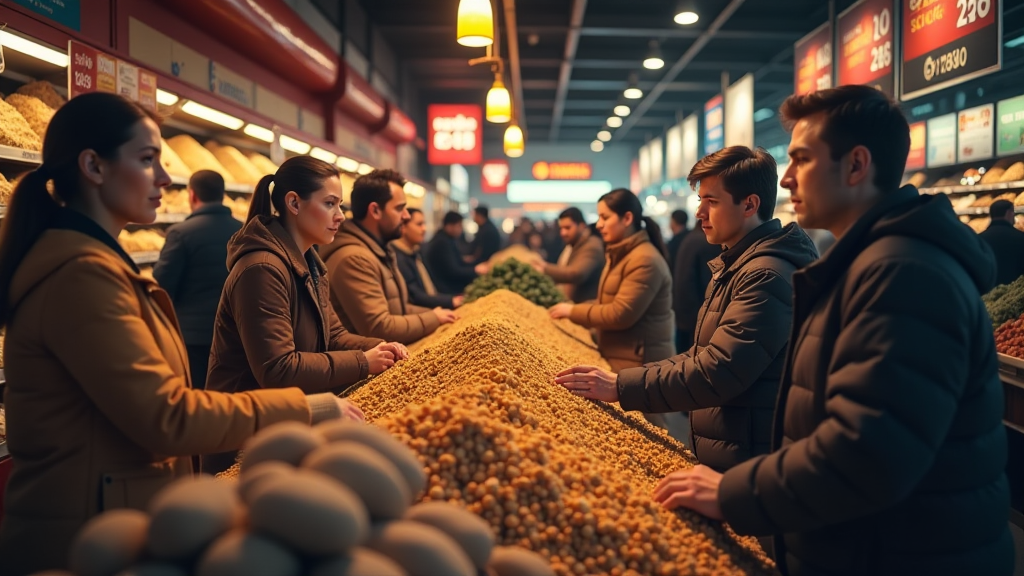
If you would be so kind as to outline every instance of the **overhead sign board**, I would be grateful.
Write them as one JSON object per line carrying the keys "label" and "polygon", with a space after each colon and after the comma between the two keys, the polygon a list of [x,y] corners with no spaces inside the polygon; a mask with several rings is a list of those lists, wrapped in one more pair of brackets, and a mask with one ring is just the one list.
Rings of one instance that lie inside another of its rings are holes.
{"label": "overhead sign board", "polygon": [[724,142],[725,146],[741,146],[754,147],[754,74],[748,74],[726,89],[725,96],[725,111]]}
{"label": "overhead sign board", "polygon": [[891,97],[895,96],[895,70],[894,41],[895,37],[894,0],[860,0],[837,17],[837,40],[839,48],[838,58],[837,85],[867,85],[875,87]]}
{"label": "overhead sign board", "polygon": [[157,86],[157,78],[155,74],[76,41],[70,41],[68,51],[69,56],[68,77],[68,93],[70,98],[93,92],[105,92],[119,94],[153,111],[157,110],[156,94]]}
{"label": "overhead sign board", "polygon": [[432,104],[428,106],[428,162],[432,165],[449,165],[453,164],[478,165],[482,163],[483,113],[481,106],[461,104],[454,105]]}
{"label": "overhead sign board", "polygon": [[705,122],[704,155],[710,154],[723,148],[724,146],[724,100],[722,95],[717,95],[706,103],[704,108]]}
{"label": "overhead sign board", "polygon": [[531,172],[534,178],[538,180],[589,180],[592,175],[592,165],[588,162],[552,162],[540,161],[533,164]]}
{"label": "overhead sign board", "polygon": [[481,171],[482,178],[481,185],[482,192],[486,194],[501,194],[506,193],[507,187],[510,180],[511,171],[509,162],[507,160],[497,159],[495,160],[488,160],[483,163]]}
{"label": "overhead sign board", "polygon": [[832,28],[831,23],[826,23],[795,43],[794,48],[794,76],[795,94],[802,95],[832,87]]}

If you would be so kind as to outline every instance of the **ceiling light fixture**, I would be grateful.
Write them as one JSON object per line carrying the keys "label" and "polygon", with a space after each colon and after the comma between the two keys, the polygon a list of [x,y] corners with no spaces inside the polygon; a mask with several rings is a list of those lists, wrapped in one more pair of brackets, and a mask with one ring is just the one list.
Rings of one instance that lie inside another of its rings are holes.
{"label": "ceiling light fixture", "polygon": [[511,97],[500,76],[496,74],[495,80],[486,97],[486,120],[493,123],[505,123],[511,121],[512,111]]}
{"label": "ceiling light fixture", "polygon": [[244,134],[254,138],[271,144],[274,140],[274,134],[272,130],[253,124],[247,124],[243,130]]}
{"label": "ceiling light fixture", "polygon": [[603,130],[597,133],[597,139],[603,142],[607,142],[611,140],[612,136],[611,131]]}
{"label": "ceiling light fixture", "polygon": [[280,135],[280,142],[283,149],[302,155],[309,153],[312,147],[311,145],[286,135]]}
{"label": "ceiling light fixture", "polygon": [[66,68],[69,64],[69,55],[21,36],[12,33],[5,30],[0,30],[0,45],[7,48],[27,55],[59,67]]}
{"label": "ceiling light fixture", "polygon": [[679,3],[675,11],[674,22],[680,25],[692,25],[699,21],[699,15],[694,0],[685,0]]}
{"label": "ceiling light fixture", "polygon": [[513,158],[522,157],[525,151],[524,138],[522,130],[514,121],[507,128],[504,135],[503,148],[506,155]]}
{"label": "ceiling light fixture", "polygon": [[657,70],[663,68],[665,64],[664,60],[662,57],[658,41],[656,40],[650,40],[649,45],[650,50],[647,57],[643,62],[644,69]]}
{"label": "ceiling light fixture", "polygon": [[643,97],[643,93],[641,89],[639,89],[637,81],[637,76],[635,73],[630,75],[629,83],[623,94],[626,99],[639,99]]}
{"label": "ceiling light fixture", "polygon": [[483,47],[492,45],[494,41],[494,32],[493,15],[490,0],[460,0],[457,19],[457,42],[463,46],[474,47]]}
{"label": "ceiling light fixture", "polygon": [[621,117],[625,117],[629,115],[631,111],[629,106],[623,105],[617,105],[614,109],[615,114]]}
{"label": "ceiling light fixture", "polygon": [[337,166],[344,171],[351,173],[357,173],[359,168],[360,164],[359,162],[353,159],[342,156],[339,156],[337,160]]}
{"label": "ceiling light fixture", "polygon": [[193,116],[224,127],[233,130],[237,130],[243,127],[245,122],[238,118],[203,105],[193,101],[188,101],[182,106],[181,110],[186,113]]}
{"label": "ceiling light fixture", "polygon": [[158,103],[165,106],[172,106],[178,102],[180,98],[176,95],[172,93],[159,89],[157,90],[156,98]]}
{"label": "ceiling light fixture", "polygon": [[361,175],[365,175],[370,173],[374,171],[374,167],[364,163],[360,163],[357,169],[357,173]]}
{"label": "ceiling light fixture", "polygon": [[623,122],[622,118],[618,116],[610,116],[606,121],[607,125],[612,128],[618,128],[622,126]]}
{"label": "ceiling light fixture", "polygon": [[604,147],[604,143],[598,140],[596,140],[591,143],[590,147],[593,152],[599,152],[603,151]]}
{"label": "ceiling light fixture", "polygon": [[327,150],[323,149],[319,147],[314,147],[310,152],[310,156],[328,163],[333,164],[337,161],[338,157],[337,155]]}

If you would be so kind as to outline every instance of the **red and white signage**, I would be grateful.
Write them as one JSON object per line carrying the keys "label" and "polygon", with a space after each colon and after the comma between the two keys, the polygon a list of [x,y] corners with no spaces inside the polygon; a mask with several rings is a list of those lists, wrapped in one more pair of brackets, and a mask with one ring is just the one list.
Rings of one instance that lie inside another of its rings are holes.
{"label": "red and white signage", "polygon": [[453,164],[478,165],[482,163],[483,117],[482,107],[478,105],[451,105],[433,104],[428,106],[428,162],[432,165],[449,165]]}
{"label": "red and white signage", "polygon": [[153,111],[157,110],[156,94],[157,88],[157,78],[154,74],[85,45],[75,41],[69,41],[70,64],[68,68],[68,91],[71,98],[91,92],[105,92],[119,94],[138,103],[144,107]]}
{"label": "red and white signage", "polygon": [[862,0],[838,16],[837,22],[839,51],[837,85],[867,85],[875,87],[891,97],[895,95],[894,60],[894,52],[895,22],[893,17],[895,4],[893,0]]}
{"label": "red and white signage", "polygon": [[832,28],[831,23],[826,23],[797,42],[794,47],[795,79],[795,94],[802,95],[832,87]]}
{"label": "red and white signage", "polygon": [[507,192],[507,187],[510,181],[511,174],[510,165],[508,160],[486,160],[482,166],[482,176],[481,189],[484,194],[502,194]]}

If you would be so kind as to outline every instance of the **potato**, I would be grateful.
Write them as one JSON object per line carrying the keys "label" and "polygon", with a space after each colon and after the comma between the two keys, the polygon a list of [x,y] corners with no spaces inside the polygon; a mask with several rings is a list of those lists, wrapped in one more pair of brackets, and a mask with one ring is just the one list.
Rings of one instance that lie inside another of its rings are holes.
{"label": "potato", "polygon": [[405,479],[413,498],[417,498],[426,488],[426,477],[422,465],[411,450],[386,431],[376,427],[346,420],[333,420],[321,424],[314,428],[329,442],[348,441],[358,442],[368,446],[388,458],[398,469]]}
{"label": "potato", "polygon": [[292,553],[273,540],[254,534],[236,530],[223,536],[211,545],[203,555],[196,567],[195,574],[199,576],[253,576],[257,575],[294,576],[301,574],[301,563]]}
{"label": "potato", "polygon": [[396,466],[382,454],[361,443],[345,441],[333,443],[313,451],[302,463],[302,467],[323,473],[334,478],[347,486],[360,496],[371,517],[375,519],[396,519],[403,515],[413,500],[411,493],[405,480]]}
{"label": "potato", "polygon": [[73,542],[70,550],[69,567],[77,576],[110,576],[131,566],[142,556],[146,544],[145,540],[150,522],[149,516],[143,512],[125,509],[110,511],[94,517],[80,530]]}
{"label": "potato", "polygon": [[313,555],[334,555],[343,554],[366,539],[369,529],[369,516],[358,495],[333,479],[317,472],[302,470],[291,476],[276,476],[267,480],[254,491],[249,511],[251,526],[256,530],[274,537],[296,550]]}
{"label": "potato", "polygon": [[234,488],[231,484],[217,480],[209,476],[200,476],[195,479],[184,479],[173,484],[159,493],[150,503],[149,510],[151,517],[148,533],[148,549],[157,559],[184,559],[194,557],[218,537],[239,524],[243,518],[244,513]]}
{"label": "potato", "polygon": [[436,528],[417,522],[398,520],[388,524],[376,533],[366,546],[394,560],[412,576],[434,576],[442,574],[449,576],[475,576],[476,572],[471,561],[453,540]]}
{"label": "potato", "polygon": [[406,576],[406,572],[398,564],[386,557],[376,552],[363,548],[354,548],[349,555],[328,560],[318,565],[310,572],[310,576]]}
{"label": "potato", "polygon": [[117,576],[189,576],[185,570],[173,564],[168,564],[151,562],[141,564],[119,573]]}
{"label": "potato", "polygon": [[411,507],[406,514],[405,519],[429,525],[441,531],[457,542],[478,569],[486,567],[494,545],[495,538],[488,523],[478,516],[462,508],[444,502],[428,502]]}
{"label": "potato", "polygon": [[555,572],[544,558],[537,554],[523,549],[511,547],[496,547],[488,566],[497,576],[555,576]]}
{"label": "potato", "polygon": [[245,502],[251,502],[253,492],[267,479],[279,476],[293,474],[296,469],[292,466],[284,462],[278,461],[266,461],[250,467],[245,473],[241,475],[238,487],[239,493]]}
{"label": "potato", "polygon": [[241,468],[242,472],[258,463],[271,460],[284,462],[296,466],[312,451],[325,443],[323,437],[315,432],[307,425],[297,422],[283,422],[269,427],[259,432],[248,441],[243,449]]}

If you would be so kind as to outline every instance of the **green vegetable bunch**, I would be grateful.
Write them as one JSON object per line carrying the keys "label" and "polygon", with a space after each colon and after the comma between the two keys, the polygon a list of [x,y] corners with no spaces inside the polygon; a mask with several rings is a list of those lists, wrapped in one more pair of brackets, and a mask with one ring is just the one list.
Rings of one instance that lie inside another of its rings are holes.
{"label": "green vegetable bunch", "polygon": [[1020,317],[1024,312],[1024,276],[1009,284],[997,286],[982,298],[992,321],[993,327],[997,328],[1008,321]]}
{"label": "green vegetable bunch", "polygon": [[478,277],[466,288],[466,302],[472,302],[500,289],[507,289],[520,295],[537,305],[548,307],[563,301],[564,297],[551,278],[536,271],[530,266],[512,257],[502,263],[494,266],[489,273]]}

